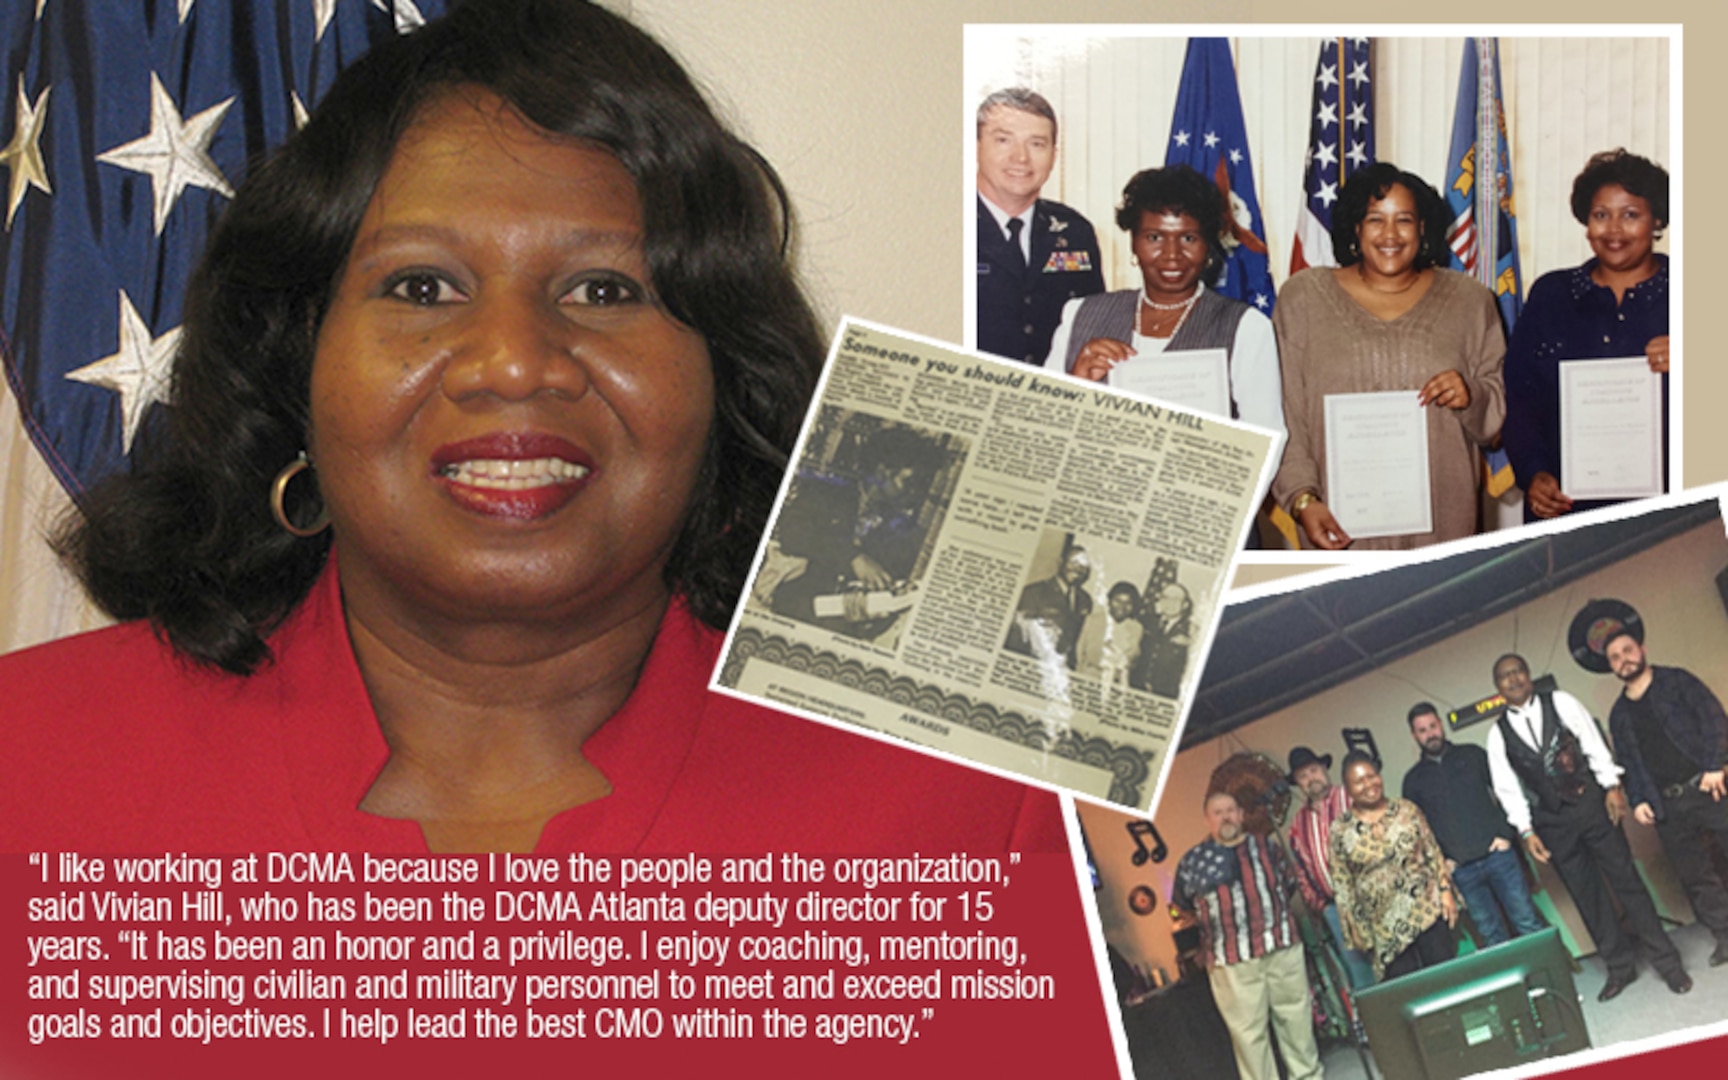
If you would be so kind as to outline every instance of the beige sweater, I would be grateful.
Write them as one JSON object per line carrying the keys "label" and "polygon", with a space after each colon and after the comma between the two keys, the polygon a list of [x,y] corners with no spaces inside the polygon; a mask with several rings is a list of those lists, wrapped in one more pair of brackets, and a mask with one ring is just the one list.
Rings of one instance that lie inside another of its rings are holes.
{"label": "beige sweater", "polygon": [[1350,550],[1407,549],[1472,535],[1477,531],[1482,473],[1479,448],[1498,434],[1505,415],[1502,369],[1505,345],[1498,311],[1489,290],[1462,274],[1438,269],[1429,290],[1409,311],[1393,321],[1382,321],[1362,309],[1335,280],[1329,267],[1298,272],[1280,291],[1273,319],[1281,361],[1288,442],[1272,490],[1277,503],[1288,510],[1296,495],[1311,488],[1326,500],[1324,397],[1328,394],[1418,390],[1433,376],[1447,370],[1458,370],[1469,387],[1471,402],[1458,411],[1431,405],[1426,407],[1433,533],[1357,540]]}

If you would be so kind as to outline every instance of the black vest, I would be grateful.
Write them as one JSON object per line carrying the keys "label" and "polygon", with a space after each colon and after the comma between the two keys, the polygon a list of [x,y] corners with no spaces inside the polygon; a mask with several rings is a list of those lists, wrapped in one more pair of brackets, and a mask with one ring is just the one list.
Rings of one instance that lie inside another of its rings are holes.
{"label": "black vest", "polygon": [[1551,692],[1543,691],[1538,694],[1542,715],[1538,734],[1541,746],[1534,750],[1510,726],[1509,713],[1503,713],[1498,721],[1509,762],[1526,790],[1534,794],[1541,810],[1553,816],[1584,798],[1587,792],[1599,789],[1578,739],[1559,719]]}

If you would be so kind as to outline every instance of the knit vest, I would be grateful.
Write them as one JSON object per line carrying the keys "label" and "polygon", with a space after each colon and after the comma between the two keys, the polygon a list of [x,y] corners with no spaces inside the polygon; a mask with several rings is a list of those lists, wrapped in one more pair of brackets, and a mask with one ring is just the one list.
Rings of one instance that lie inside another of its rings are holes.
{"label": "knit vest", "polygon": [[[1222,297],[1210,290],[1203,290],[1177,332],[1166,347],[1166,352],[1224,349],[1228,370],[1237,328],[1249,309],[1245,304]],[[1069,341],[1064,370],[1071,371],[1081,348],[1095,338],[1108,338],[1131,345],[1139,302],[1139,290],[1126,290],[1087,297],[1077,310]],[[1232,392],[1230,404],[1231,419],[1239,418],[1239,411]]]}
{"label": "knit vest", "polygon": [[1535,795],[1541,809],[1552,816],[1578,801],[1596,783],[1577,737],[1560,721],[1550,692],[1544,691],[1537,694],[1543,711],[1539,731],[1540,749],[1531,748],[1511,727],[1508,714],[1503,713],[1498,721],[1509,762],[1526,789]]}

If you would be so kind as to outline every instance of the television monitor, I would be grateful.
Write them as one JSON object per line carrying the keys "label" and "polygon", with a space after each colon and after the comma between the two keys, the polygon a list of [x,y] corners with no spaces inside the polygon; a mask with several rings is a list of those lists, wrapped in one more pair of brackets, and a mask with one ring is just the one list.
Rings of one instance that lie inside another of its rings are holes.
{"label": "television monitor", "polygon": [[1448,1080],[1589,1048],[1590,1042],[1581,1004],[1574,983],[1570,959],[1558,930],[1551,927],[1358,992],[1356,1002],[1373,1055],[1386,1080]]}

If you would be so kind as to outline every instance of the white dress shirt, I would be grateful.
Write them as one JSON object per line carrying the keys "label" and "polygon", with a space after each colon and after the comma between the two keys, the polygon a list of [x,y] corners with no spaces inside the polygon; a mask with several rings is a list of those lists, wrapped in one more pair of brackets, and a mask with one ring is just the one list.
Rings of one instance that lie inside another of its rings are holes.
{"label": "white dress shirt", "polygon": [[1005,239],[1009,237],[1008,222],[1017,218],[1023,222],[1023,227],[1020,231],[1019,242],[1024,260],[1030,265],[1031,255],[1030,251],[1033,216],[1036,208],[1036,200],[1019,215],[1011,215],[980,193],[979,198],[997,223],[999,235]]}
{"label": "white dress shirt", "polygon": [[[1564,691],[1555,690],[1552,697],[1560,723],[1574,734],[1594,776],[1604,789],[1618,786],[1621,773],[1589,712],[1575,697]],[[1497,722],[1488,734],[1486,745],[1493,789],[1509,821],[1521,835],[1531,829],[1532,816],[1528,797],[1510,762],[1500,726]],[[1512,731],[1532,749],[1541,752],[1542,709],[1540,696],[1533,693],[1529,701],[1518,707],[1508,706],[1507,714]]]}

